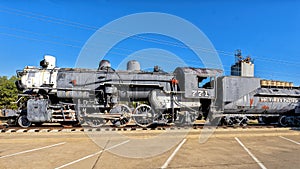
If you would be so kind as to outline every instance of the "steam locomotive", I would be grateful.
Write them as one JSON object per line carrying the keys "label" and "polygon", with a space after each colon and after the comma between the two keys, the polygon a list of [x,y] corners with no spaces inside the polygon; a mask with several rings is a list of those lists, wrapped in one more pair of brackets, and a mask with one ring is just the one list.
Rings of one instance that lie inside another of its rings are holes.
{"label": "steam locomotive", "polygon": [[108,60],[101,60],[98,69],[68,68],[56,68],[56,58],[47,54],[40,63],[40,67],[27,66],[22,70],[16,72],[19,79],[16,83],[18,90],[22,91],[17,102],[19,106],[16,121],[21,127],[27,127],[33,124],[37,125],[47,122],[54,122],[64,124],[86,124],[93,127],[97,127],[107,124],[122,127],[132,123],[142,127],[148,127],[155,124],[192,124],[197,119],[221,119],[221,123],[225,125],[246,125],[249,119],[257,119],[263,123],[279,122],[281,126],[300,125],[300,108],[299,103],[300,89],[287,82],[269,81],[254,77],[254,65],[249,57],[244,59],[240,57],[232,68],[232,76],[223,76],[223,71],[218,69],[183,67],[178,67],[171,73],[165,72],[155,65],[152,71],[142,71],[138,61],[132,60],[127,63],[127,70],[114,70]]}

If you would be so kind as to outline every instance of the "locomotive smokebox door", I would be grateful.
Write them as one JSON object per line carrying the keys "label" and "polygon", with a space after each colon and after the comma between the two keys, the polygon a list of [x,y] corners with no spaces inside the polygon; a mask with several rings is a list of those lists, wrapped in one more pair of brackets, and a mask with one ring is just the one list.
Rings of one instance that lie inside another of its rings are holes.
{"label": "locomotive smokebox door", "polygon": [[48,101],[44,99],[37,100],[33,99],[29,99],[27,103],[27,117],[29,121],[34,122],[41,122],[50,121],[51,119],[51,112],[47,111],[48,103]]}

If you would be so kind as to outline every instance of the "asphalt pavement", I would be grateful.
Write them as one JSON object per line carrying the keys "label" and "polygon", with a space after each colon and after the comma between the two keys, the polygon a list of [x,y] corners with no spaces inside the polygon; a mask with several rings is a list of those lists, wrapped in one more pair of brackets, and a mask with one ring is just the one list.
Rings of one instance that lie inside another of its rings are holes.
{"label": "asphalt pavement", "polygon": [[261,129],[218,129],[203,143],[199,143],[199,137],[203,130],[189,130],[191,131],[176,130],[170,134],[166,134],[167,131],[148,130],[144,131],[119,131],[97,132],[88,132],[32,133],[0,133],[0,168],[109,168],[190,168],[259,168],[299,168],[300,164],[299,158],[300,152],[300,131],[286,128],[263,128]]}

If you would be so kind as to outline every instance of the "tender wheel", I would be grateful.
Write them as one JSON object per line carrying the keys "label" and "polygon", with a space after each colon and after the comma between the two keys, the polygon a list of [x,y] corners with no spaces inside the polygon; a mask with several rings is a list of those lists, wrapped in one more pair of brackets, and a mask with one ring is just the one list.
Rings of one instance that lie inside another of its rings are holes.
{"label": "tender wheel", "polygon": [[133,114],[133,118],[136,124],[142,127],[147,127],[151,125],[153,123],[154,119],[154,112],[150,106],[145,104],[144,104],[137,106]]}
{"label": "tender wheel", "polygon": [[240,126],[242,127],[246,127],[248,125],[248,121],[250,121],[246,118],[247,119],[242,119],[241,123],[240,121]]}
{"label": "tender wheel", "polygon": [[223,125],[228,126],[233,126],[234,124],[233,119],[230,117],[224,117],[223,120]]}
{"label": "tender wheel", "polygon": [[110,120],[113,125],[117,127],[123,127],[127,125],[130,121],[131,117],[131,110],[127,105],[121,104],[119,104],[115,106],[110,110],[109,114],[110,113],[112,115],[119,115],[121,116],[116,116],[114,119]]}
{"label": "tender wheel", "polygon": [[100,127],[106,124],[107,122],[108,121],[102,118],[95,118],[91,117],[91,118],[89,117],[84,119],[87,124],[91,127],[98,128],[96,127]]}
{"label": "tender wheel", "polygon": [[290,122],[289,123],[289,118],[286,116],[282,116],[279,118],[279,122],[280,126],[284,127],[288,126]]}
{"label": "tender wheel", "polygon": [[246,127],[248,124],[249,119],[245,116],[241,116],[236,118],[239,120],[236,120],[241,127]]}
{"label": "tender wheel", "polygon": [[289,126],[293,126],[294,123],[293,122],[294,118],[291,116],[281,116],[278,121],[280,126],[284,127]]}
{"label": "tender wheel", "polygon": [[19,115],[17,122],[18,120],[18,125],[21,127],[26,128],[30,126],[31,124],[31,123],[28,119],[26,115],[21,115],[20,117]]}

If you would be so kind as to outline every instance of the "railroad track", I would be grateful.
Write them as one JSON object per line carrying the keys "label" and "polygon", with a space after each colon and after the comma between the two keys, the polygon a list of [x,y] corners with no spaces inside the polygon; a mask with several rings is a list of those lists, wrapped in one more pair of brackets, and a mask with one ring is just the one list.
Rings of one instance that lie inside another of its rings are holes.
{"label": "railroad track", "polygon": [[[185,130],[189,129],[196,130],[200,130],[204,128],[204,124],[195,124],[192,126],[174,126],[170,125],[162,126],[156,126],[152,128],[142,128],[137,126],[131,125],[124,127],[120,128],[108,125],[97,128],[93,128],[88,126],[80,126],[76,127],[70,126],[56,125],[52,125],[32,126],[27,128],[23,128],[14,126],[0,125],[0,132],[3,133],[25,133],[46,132],[85,132],[106,131],[136,131],[157,130]],[[225,129],[223,130],[230,129],[258,129],[263,128],[261,129],[274,128],[283,128],[281,127],[277,127],[277,125],[269,125],[253,124],[249,124],[251,125],[243,126],[217,126],[217,129]],[[215,127],[213,126],[205,126],[208,128],[212,129]]]}

